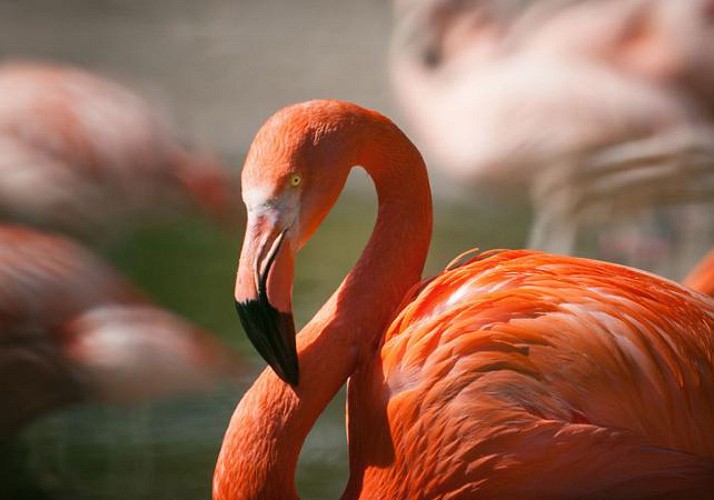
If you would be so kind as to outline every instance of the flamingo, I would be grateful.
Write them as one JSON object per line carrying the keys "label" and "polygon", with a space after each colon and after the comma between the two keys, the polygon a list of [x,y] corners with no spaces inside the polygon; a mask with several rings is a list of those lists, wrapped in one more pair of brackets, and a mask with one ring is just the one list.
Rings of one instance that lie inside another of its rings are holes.
{"label": "flamingo", "polygon": [[0,395],[4,408],[0,415],[0,437],[13,436],[26,425],[52,410],[72,404],[90,401],[113,404],[130,404],[182,392],[210,389],[219,379],[234,376],[240,368],[230,351],[197,327],[171,313],[152,304],[116,272],[87,250],[65,238],[18,226],[2,225],[0,229]]}
{"label": "flamingo", "polygon": [[707,295],[714,297],[714,250],[711,250],[683,280],[684,285]]}
{"label": "flamingo", "polygon": [[133,91],[109,79],[72,66],[35,62],[8,62],[0,65],[0,213],[5,219],[79,234],[106,233],[109,227],[114,235],[120,223],[127,225],[150,215],[166,213],[189,202],[198,204],[209,215],[221,220],[229,207],[231,178],[216,159],[207,154],[189,153],[173,139],[165,122],[150,104]]}
{"label": "flamingo", "polygon": [[[529,250],[509,250],[461,255],[434,279],[420,281],[432,229],[430,184],[421,154],[397,126],[380,114],[346,102],[320,100],[294,105],[278,112],[259,130],[247,156],[242,175],[242,196],[248,211],[248,221],[237,273],[235,296],[241,323],[251,341],[270,365],[243,396],[230,420],[218,458],[213,481],[213,499],[297,498],[294,474],[301,446],[320,413],[347,379],[350,474],[343,498],[632,498],[653,497],[710,498],[714,480],[714,301],[656,275],[614,264]],[[294,259],[337,199],[352,166],[362,165],[374,182],[378,197],[378,220],[361,257],[332,296],[296,336],[291,311]]]}
{"label": "flamingo", "polygon": [[495,183],[528,185],[535,213],[529,247],[560,253],[576,253],[604,257],[678,278],[713,244],[708,203],[712,198],[714,154],[712,27],[712,0],[547,0],[536,2],[520,0],[430,0],[400,3],[392,50],[391,73],[395,96],[425,151],[454,179],[478,184],[487,179]]}

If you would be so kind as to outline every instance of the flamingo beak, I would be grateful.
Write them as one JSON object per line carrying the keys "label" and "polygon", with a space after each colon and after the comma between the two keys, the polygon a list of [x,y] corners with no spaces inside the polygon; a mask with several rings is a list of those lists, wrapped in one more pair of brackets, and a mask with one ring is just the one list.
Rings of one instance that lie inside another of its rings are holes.
{"label": "flamingo beak", "polygon": [[257,215],[249,215],[245,238],[240,258],[235,289],[236,308],[243,328],[254,347],[281,379],[294,387],[298,384],[299,374],[291,300],[294,266],[294,254],[288,239],[288,227],[282,227],[274,222],[277,218],[269,214]]}

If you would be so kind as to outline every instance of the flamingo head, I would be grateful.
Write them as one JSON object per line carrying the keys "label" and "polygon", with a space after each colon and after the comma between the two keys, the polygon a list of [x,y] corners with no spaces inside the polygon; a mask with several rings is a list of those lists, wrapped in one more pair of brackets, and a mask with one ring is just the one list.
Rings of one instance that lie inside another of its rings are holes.
{"label": "flamingo head", "polygon": [[239,262],[235,292],[236,306],[242,326],[254,346],[282,380],[294,386],[298,384],[299,372],[291,301],[295,255],[311,236],[334,204],[346,181],[354,156],[345,132],[350,119],[346,104],[333,101],[311,101],[283,109],[270,118],[260,130],[250,148],[242,174],[242,196],[247,209],[247,225]]}

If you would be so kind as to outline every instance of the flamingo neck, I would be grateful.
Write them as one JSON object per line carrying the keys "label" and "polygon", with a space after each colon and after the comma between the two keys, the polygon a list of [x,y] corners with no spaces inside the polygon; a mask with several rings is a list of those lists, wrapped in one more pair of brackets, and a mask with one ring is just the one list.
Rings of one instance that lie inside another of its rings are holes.
{"label": "flamingo neck", "polygon": [[375,228],[359,260],[335,292],[296,338],[301,376],[299,386],[293,389],[277,377],[272,370],[266,369],[241,400],[230,422],[219,457],[214,480],[214,498],[297,498],[295,472],[300,451],[309,432],[325,407],[363,360],[374,354],[383,334],[405,294],[420,278],[428,249],[432,224],[430,189],[424,163],[418,151],[396,126],[380,115],[359,109],[360,113],[345,136],[351,138],[342,150],[355,152],[347,161],[362,165],[373,179],[378,193],[378,214]]}

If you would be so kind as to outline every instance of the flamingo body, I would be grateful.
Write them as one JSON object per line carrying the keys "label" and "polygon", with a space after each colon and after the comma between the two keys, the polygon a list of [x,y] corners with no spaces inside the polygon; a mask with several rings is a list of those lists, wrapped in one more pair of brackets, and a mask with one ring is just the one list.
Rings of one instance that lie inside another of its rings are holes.
{"label": "flamingo body", "polygon": [[227,174],[214,159],[186,152],[173,137],[166,122],[157,110],[135,92],[111,80],[74,67],[30,62],[14,62],[0,65],[0,211],[6,219],[85,234],[121,222],[135,222],[138,216],[171,212],[166,208],[177,208],[195,201],[213,215],[222,215],[229,184]]}
{"label": "flamingo body", "polygon": [[207,388],[220,377],[229,375],[235,368],[231,355],[209,335],[182,319],[153,305],[117,273],[88,251],[66,239],[33,230],[5,225],[0,227],[0,398],[5,406],[0,418],[0,436],[11,434],[50,410],[83,401],[96,401],[112,403],[131,403],[180,392]]}
{"label": "flamingo body", "polygon": [[[503,182],[531,179],[553,164],[577,159],[584,163],[588,155],[601,148],[654,136],[665,136],[674,130],[706,127],[709,117],[698,100],[693,102],[678,78],[689,69],[687,49],[693,52],[707,36],[697,17],[702,7],[698,0],[684,3],[598,0],[570,2],[551,0],[543,2],[449,1],[412,2],[399,17],[392,50],[392,76],[398,100],[426,148],[448,172],[462,179],[477,181],[489,176]],[[440,57],[434,63],[425,55],[436,50]],[[686,33],[687,43],[675,41]]]}
{"label": "flamingo body", "polygon": [[[242,325],[271,368],[264,371],[240,401],[226,431],[213,480],[214,499],[297,498],[294,476],[300,448],[321,412],[348,378],[348,418],[350,477],[343,498],[710,498],[714,480],[714,304],[708,297],[648,273],[597,261],[529,251],[504,251],[481,254],[461,264],[459,259],[431,281],[420,280],[431,232],[431,202],[424,160],[408,138],[386,117],[347,102],[313,101],[282,109],[261,128],[245,161],[242,188],[249,218],[236,279],[235,298]],[[376,227],[357,263],[327,302],[296,336],[290,311],[295,255],[334,204],[353,165],[362,165],[375,182],[379,203]]]}
{"label": "flamingo body", "polygon": [[[490,0],[428,0],[421,2],[401,2],[392,50],[391,72],[396,96],[422,145],[446,175],[476,185],[488,180],[501,185],[527,184],[535,213],[529,246],[553,252],[593,256],[651,270],[678,279],[712,246],[712,231],[706,215],[710,210],[714,133],[712,111],[711,88],[712,0],[669,1],[665,0],[494,1]],[[685,229],[685,218],[693,227]]]}
{"label": "flamingo body", "polygon": [[614,265],[529,251],[504,251],[484,254],[427,282],[404,307],[386,333],[378,356],[352,379],[349,386],[351,479],[347,494],[367,498],[504,498],[643,497],[687,494],[706,499],[714,480],[714,433],[708,423],[714,415],[714,365],[710,362],[714,346],[714,304],[699,295],[655,276]]}

